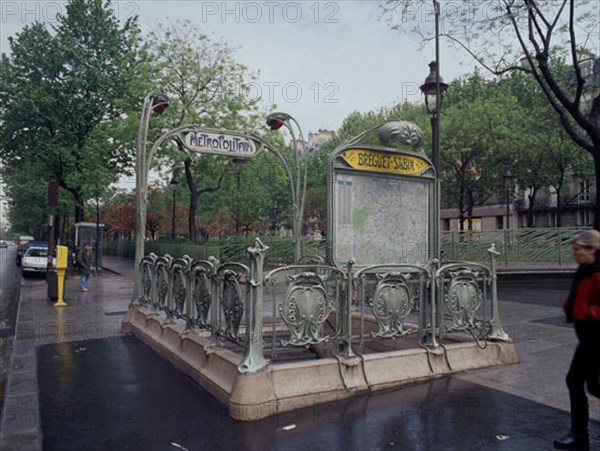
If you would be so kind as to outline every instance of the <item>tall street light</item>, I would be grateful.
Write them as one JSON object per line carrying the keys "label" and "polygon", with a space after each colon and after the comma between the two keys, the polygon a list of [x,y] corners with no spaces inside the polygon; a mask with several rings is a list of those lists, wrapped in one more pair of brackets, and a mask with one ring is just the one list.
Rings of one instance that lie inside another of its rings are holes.
{"label": "tall street light", "polygon": [[150,164],[149,153],[147,147],[147,138],[150,119],[153,112],[160,116],[169,105],[167,97],[163,94],[156,92],[151,92],[144,98],[137,138],[136,151],[136,162],[135,166],[136,174],[136,241],[134,275],[134,286],[132,303],[137,303],[141,285],[141,275],[140,268],[141,262],[144,256],[144,245],[146,225],[146,211],[148,179]]}
{"label": "tall street light", "polygon": [[[440,198],[441,194],[439,173],[440,169],[440,163],[439,129],[442,98],[444,93],[447,89],[448,85],[444,83],[440,75],[439,66],[440,57],[439,52],[439,26],[440,10],[438,0],[433,0],[435,19],[435,60],[429,64],[430,72],[420,89],[425,96],[426,107],[428,112],[431,116],[432,136],[432,162],[435,172],[435,191],[433,211],[433,255],[437,265],[441,264],[441,232],[440,228],[441,212],[441,205]],[[439,304],[438,294],[434,284],[431,299],[430,310],[431,320],[430,328],[432,332],[425,337],[425,346],[434,347],[438,345],[435,335],[436,327],[437,307]]]}
{"label": "tall street light", "polygon": [[429,63],[430,72],[425,81],[420,87],[421,90],[425,96],[426,108],[431,117],[432,137],[432,163],[435,170],[436,182],[436,190],[434,210],[434,235],[433,250],[434,256],[439,261],[441,257],[440,232],[441,205],[440,200],[440,181],[439,177],[440,165],[439,122],[440,112],[443,95],[448,88],[448,86],[443,80],[439,73],[437,60]]}
{"label": "tall street light", "polygon": [[171,235],[173,240],[177,239],[176,238],[176,197],[177,187],[179,182],[177,178],[175,173],[174,173],[170,182],[172,193],[173,198],[172,201],[172,231]]}
{"label": "tall street light", "polygon": [[425,100],[427,111],[431,115],[432,137],[432,162],[437,174],[439,169],[439,118],[441,105],[444,93],[448,89],[449,85],[445,83],[439,73],[439,64],[436,60],[429,63],[430,72],[424,83],[419,87],[425,96]]}
{"label": "tall street light", "polygon": [[[293,211],[292,227],[294,246],[294,263],[298,265],[301,255],[301,238],[306,190],[307,180],[307,159],[305,142],[301,128],[297,121],[287,113],[279,112],[273,112],[267,118],[267,124],[271,130],[277,130],[284,126],[287,128],[291,135],[295,169],[295,177],[291,184]],[[298,129],[299,139],[302,144],[302,148],[298,148],[298,141],[291,123],[292,121]]]}
{"label": "tall street light", "polygon": [[439,163],[440,154],[439,137],[439,121],[443,96],[448,87],[441,77],[439,69],[439,22],[440,12],[438,0],[434,0],[435,24],[435,60],[429,64],[430,72],[420,89],[425,96],[426,107],[428,112],[431,116],[432,136],[432,163],[434,167],[436,176],[436,187],[434,223],[434,254],[438,261],[441,259],[440,228],[441,208],[440,198],[439,177],[440,164]]}

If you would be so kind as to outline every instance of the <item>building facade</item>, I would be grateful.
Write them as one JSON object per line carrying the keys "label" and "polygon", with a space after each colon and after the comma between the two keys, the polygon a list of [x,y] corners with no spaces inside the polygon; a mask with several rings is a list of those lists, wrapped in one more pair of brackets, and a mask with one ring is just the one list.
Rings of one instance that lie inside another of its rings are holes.
{"label": "building facade", "polygon": [[530,205],[527,190],[516,189],[514,194],[508,203],[503,199],[497,196],[492,197],[485,203],[474,208],[473,219],[470,227],[465,213],[465,219],[462,229],[460,225],[460,216],[458,208],[443,209],[441,213],[441,226],[443,231],[471,230],[475,231],[534,227],[538,228],[561,227],[591,227],[594,220],[594,208],[597,196],[597,191],[592,180],[575,180],[564,187],[559,196],[551,190],[540,190],[536,197],[534,205]]}

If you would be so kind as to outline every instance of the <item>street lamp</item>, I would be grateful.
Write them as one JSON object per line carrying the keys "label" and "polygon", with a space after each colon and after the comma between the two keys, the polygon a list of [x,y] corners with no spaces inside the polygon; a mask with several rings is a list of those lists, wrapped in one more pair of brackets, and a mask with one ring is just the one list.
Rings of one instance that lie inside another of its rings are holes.
{"label": "street lamp", "polygon": [[172,201],[172,232],[171,236],[174,241],[176,238],[176,193],[179,182],[174,172],[170,184],[173,198]]}
{"label": "street lamp", "polygon": [[[290,133],[292,141],[292,147],[294,156],[295,172],[293,183],[290,183],[291,189],[293,209],[292,228],[294,247],[294,263],[298,265],[301,255],[301,238],[305,199],[307,180],[307,157],[306,153],[305,142],[301,128],[297,121],[289,114],[281,112],[274,112],[268,116],[266,122],[271,130],[278,130],[284,125]],[[300,142],[302,143],[302,149],[298,149],[298,141],[291,123],[292,121],[298,129]]]}
{"label": "street lamp", "polygon": [[[436,184],[436,189],[434,211],[434,239],[433,245],[435,258],[440,259],[440,226],[439,224],[441,215],[440,210],[439,165],[439,156],[440,152],[439,139],[439,121],[441,106],[443,95],[448,88],[448,86],[443,80],[439,73],[438,60],[429,63],[430,72],[425,81],[420,87],[421,90],[425,96],[426,107],[428,112],[431,116],[432,138],[432,164],[435,170]],[[438,52],[436,43],[436,54]],[[436,31],[437,29],[437,19],[436,21]]]}
{"label": "street lamp", "polygon": [[514,181],[515,177],[509,169],[507,169],[502,176],[506,193],[506,230],[510,229],[510,192],[514,187]]}
{"label": "street lamp", "polygon": [[429,63],[430,72],[424,83],[419,87],[425,97],[426,109],[431,116],[432,134],[432,162],[437,174],[439,167],[439,116],[443,95],[449,86],[445,83],[440,75],[437,61],[433,61]]}
{"label": "street lamp", "polygon": [[[440,9],[438,0],[433,0],[435,19],[435,60],[429,64],[430,72],[425,81],[419,88],[425,96],[426,109],[431,116],[432,138],[432,163],[435,173],[435,190],[433,212],[433,236],[432,243],[434,260],[436,265],[441,264],[441,232],[440,228],[441,208],[440,196],[441,196],[439,172],[440,168],[439,159],[440,154],[439,137],[439,119],[441,111],[442,96],[448,88],[440,75],[439,66],[440,57],[439,52],[439,27]],[[425,336],[424,345],[431,347],[438,346],[435,335],[436,327],[437,307],[441,301],[434,283],[431,296],[430,315],[431,319],[430,332]]]}
{"label": "street lamp", "polygon": [[144,256],[144,246],[146,223],[146,212],[148,179],[150,164],[150,156],[147,147],[147,138],[150,119],[152,112],[161,115],[169,105],[167,97],[162,93],[152,92],[145,96],[141,111],[141,115],[137,138],[136,149],[136,162],[135,166],[136,174],[136,241],[134,275],[133,304],[137,303],[141,284],[141,273],[140,268],[141,262]]}

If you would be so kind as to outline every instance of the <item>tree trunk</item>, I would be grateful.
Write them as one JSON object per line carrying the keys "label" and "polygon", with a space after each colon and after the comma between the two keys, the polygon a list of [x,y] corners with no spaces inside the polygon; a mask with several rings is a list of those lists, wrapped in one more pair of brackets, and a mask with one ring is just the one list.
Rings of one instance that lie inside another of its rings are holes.
{"label": "tree trunk", "polygon": [[80,190],[76,190],[72,192],[74,199],[74,213],[75,223],[84,221],[84,208],[82,196]]}
{"label": "tree trunk", "polygon": [[532,188],[532,189],[529,195],[528,194],[528,199],[529,203],[527,211],[527,227],[531,228],[534,227],[534,213],[535,201],[537,193],[537,188]]}
{"label": "tree trunk", "polygon": [[459,203],[459,207],[458,205],[459,211],[459,225],[458,230],[463,232],[464,228],[464,200],[465,194],[464,185],[460,187]]}
{"label": "tree trunk", "polygon": [[557,199],[556,201],[557,205],[556,209],[557,213],[556,222],[556,227],[561,227],[562,221],[561,209],[562,205],[561,198],[561,190],[557,190],[556,197],[557,195]]}
{"label": "tree trunk", "polygon": [[473,194],[474,193],[471,192],[467,193],[467,208],[468,226],[468,230],[471,231],[473,230],[473,224],[474,200]]}
{"label": "tree trunk", "polygon": [[195,218],[197,209],[199,193],[193,182],[192,171],[192,162],[190,158],[187,158],[184,163],[186,180],[190,193],[190,200],[189,207],[188,224],[188,228],[189,238],[192,243],[197,241],[196,229],[196,225]]}

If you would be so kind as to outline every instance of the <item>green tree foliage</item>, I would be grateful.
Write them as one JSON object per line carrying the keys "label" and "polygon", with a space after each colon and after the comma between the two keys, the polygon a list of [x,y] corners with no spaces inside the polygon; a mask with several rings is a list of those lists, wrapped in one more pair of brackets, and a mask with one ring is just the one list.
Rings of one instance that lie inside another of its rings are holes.
{"label": "green tree foliage", "polygon": [[[248,84],[254,77],[244,66],[235,60],[233,49],[224,42],[215,40],[201,31],[189,20],[159,26],[148,36],[146,52],[147,64],[152,72],[151,78],[156,89],[162,90],[170,98],[170,105],[162,124],[170,129],[183,125],[196,124],[203,127],[243,130],[250,129],[256,121],[257,99],[250,99]],[[170,164],[174,171],[180,171],[189,191],[189,210],[188,227],[190,240],[196,241],[196,216],[201,196],[220,190],[226,177],[231,177],[230,162],[225,158],[203,156],[186,153],[180,142],[175,151],[160,152],[166,159],[158,160],[160,165]]]}
{"label": "green tree foliage", "polygon": [[[444,137],[441,147],[443,186],[451,186],[443,192],[450,192],[457,196],[454,200],[446,198],[446,202],[456,203],[459,209],[460,224],[463,224],[465,211],[470,222],[473,217],[473,207],[482,203],[497,192],[502,180],[503,167],[511,166],[508,162],[514,154],[515,148],[521,148],[517,140],[522,134],[522,123],[518,118],[524,116],[515,98],[508,96],[498,96],[487,98],[477,98],[456,103],[442,115],[442,132]],[[511,117],[507,116],[505,111],[511,111]]]}
{"label": "green tree foliage", "polygon": [[[594,69],[599,65],[598,29],[600,25],[599,3],[594,0],[501,0],[490,2],[470,2],[454,3],[447,9],[444,2],[438,2],[442,38],[451,42],[474,58],[480,65],[496,76],[511,72],[521,72],[531,77],[538,85],[545,101],[559,119],[561,125],[575,144],[593,157],[597,193],[600,185],[600,92],[597,88],[600,83],[600,79]],[[434,14],[424,14],[425,8],[432,8],[429,0],[389,0],[383,3],[384,15],[393,29],[418,33],[425,43],[431,39]],[[600,198],[596,196],[594,228],[600,229]]]}
{"label": "green tree foliage", "polygon": [[[537,195],[542,191],[549,195],[550,186],[557,199],[557,205],[565,206],[569,203],[569,199],[563,199],[562,192],[568,182],[575,180],[586,180],[593,177],[593,163],[590,153],[578,151],[578,147],[561,125],[551,107],[545,99],[538,84],[530,77],[520,72],[510,72],[499,78],[495,84],[500,91],[515,96],[521,108],[526,109],[526,115],[521,119],[525,128],[520,138],[522,145],[514,155],[511,169],[515,176],[518,186],[524,189],[528,201],[527,226],[532,227]],[[558,209],[557,225],[561,226],[560,209]],[[556,62],[564,69],[564,63]]]}
{"label": "green tree foliage", "polygon": [[[116,180],[120,168],[126,165],[131,155],[125,152],[107,130],[124,114],[122,107],[132,80],[137,30],[136,19],[130,19],[121,25],[113,14],[109,2],[103,3],[99,0],[71,0],[66,7],[66,14],[57,16],[56,25],[49,31],[43,24],[37,23],[26,27],[14,37],[9,38],[11,55],[3,55],[0,79],[0,119],[2,123],[0,152],[5,164],[6,181],[13,193],[29,184],[44,185],[52,179],[58,181],[62,193],[69,192],[74,200],[76,222],[83,219],[85,201],[95,195],[93,180],[100,171],[103,182]],[[16,216],[23,214],[18,209],[30,209],[30,204],[15,203],[12,210]],[[18,172],[32,170],[32,177],[22,178]]]}

